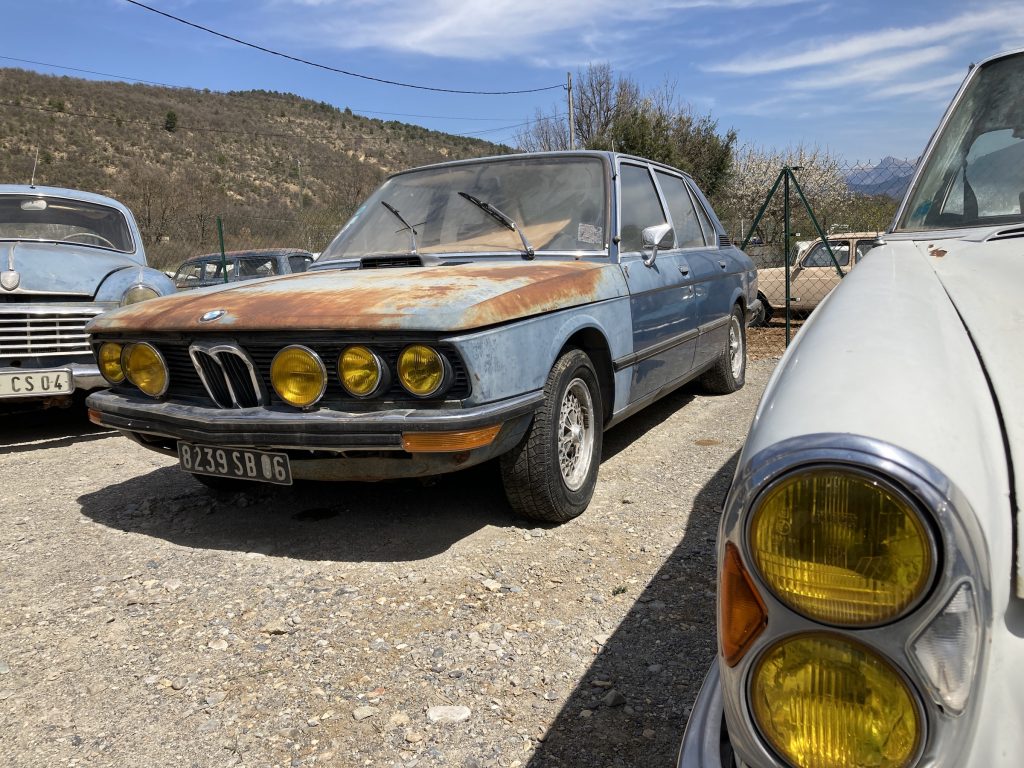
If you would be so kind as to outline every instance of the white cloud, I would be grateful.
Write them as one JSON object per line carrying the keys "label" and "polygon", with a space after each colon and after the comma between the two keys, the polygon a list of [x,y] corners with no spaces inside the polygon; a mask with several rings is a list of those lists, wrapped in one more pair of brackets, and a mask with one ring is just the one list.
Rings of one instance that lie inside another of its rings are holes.
{"label": "white cloud", "polygon": [[974,10],[935,24],[904,28],[894,28],[865,32],[847,37],[813,38],[792,42],[783,50],[764,50],[753,56],[741,56],[732,60],[706,66],[705,71],[743,75],[757,75],[806,68],[816,68],[828,64],[847,64],[852,60],[899,49],[911,49],[940,42],[947,45],[956,40],[973,37],[981,33],[1004,32],[1018,15],[1018,10],[999,5],[982,11]]}
{"label": "white cloud", "polygon": [[315,24],[304,23],[301,33],[297,26],[291,34],[309,36],[309,28],[315,26],[317,42],[343,49],[378,49],[473,60],[496,60],[507,58],[585,62],[597,57],[609,59],[609,39],[616,37],[632,46],[651,46],[644,34],[658,31],[677,14],[688,11],[730,11],[807,4],[812,0],[633,0],[627,3],[617,0],[383,0],[374,3],[366,0],[272,0],[270,4],[278,8],[301,6],[315,18]]}
{"label": "white cloud", "polygon": [[933,46],[900,54],[887,55],[883,57],[871,57],[858,63],[833,69],[825,74],[792,80],[787,83],[789,88],[797,90],[827,90],[842,86],[881,83],[890,81],[917,67],[945,60],[950,55],[946,46]]}
{"label": "white cloud", "polygon": [[923,81],[913,81],[892,85],[873,92],[871,96],[882,99],[908,96],[931,99],[939,98],[944,101],[949,101],[966,76],[966,69],[958,73]]}

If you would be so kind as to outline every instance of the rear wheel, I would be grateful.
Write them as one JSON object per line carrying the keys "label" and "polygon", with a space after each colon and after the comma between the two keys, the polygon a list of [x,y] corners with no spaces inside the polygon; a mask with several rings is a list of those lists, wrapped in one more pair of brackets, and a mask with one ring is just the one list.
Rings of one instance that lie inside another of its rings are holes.
{"label": "rear wheel", "polygon": [[601,394],[593,364],[583,351],[572,349],[563,354],[553,366],[546,383],[544,399],[522,441],[501,457],[502,478],[507,498],[516,513],[532,519],[547,522],[564,522],[581,514],[589,504],[595,488],[603,440],[602,405]]}
{"label": "rear wheel", "polygon": [[729,394],[741,388],[745,382],[746,354],[745,331],[742,307],[735,305],[729,320],[727,342],[724,350],[711,369],[702,375],[699,383],[711,394]]}
{"label": "rear wheel", "polygon": [[751,319],[750,326],[759,327],[767,326],[771,320],[774,313],[772,308],[763,294],[759,292],[757,296],[760,301],[760,307]]}

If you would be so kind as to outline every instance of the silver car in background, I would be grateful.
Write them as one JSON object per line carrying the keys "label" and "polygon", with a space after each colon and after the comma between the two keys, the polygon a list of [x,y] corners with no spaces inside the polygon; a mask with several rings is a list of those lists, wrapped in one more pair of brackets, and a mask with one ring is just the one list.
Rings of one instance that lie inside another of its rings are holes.
{"label": "silver car in background", "polygon": [[820,305],[778,365],[755,416],[724,511],[718,539],[718,653],[694,708],[680,752],[680,766],[818,767],[1017,766],[1024,754],[1024,577],[1020,552],[1024,475],[1024,343],[1024,303],[1024,56],[1024,51],[990,58],[972,69],[935,134],[889,233]]}
{"label": "silver car in background", "polygon": [[98,369],[83,329],[90,320],[107,310],[175,292],[173,282],[161,272],[148,267],[138,227],[129,209],[111,198],[76,190],[23,185],[0,185],[0,403],[40,401],[45,405],[68,404],[73,390],[87,390],[107,386]]}

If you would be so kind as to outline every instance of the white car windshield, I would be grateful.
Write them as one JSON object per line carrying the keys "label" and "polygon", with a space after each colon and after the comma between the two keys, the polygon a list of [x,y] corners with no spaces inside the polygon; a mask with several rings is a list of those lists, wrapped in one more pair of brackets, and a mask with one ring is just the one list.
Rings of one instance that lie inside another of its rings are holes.
{"label": "white car windshield", "polygon": [[[388,180],[363,204],[321,256],[320,261],[378,255],[420,253],[494,253],[525,252],[520,232],[535,252],[607,252],[608,244],[606,172],[599,157],[535,157],[443,166],[400,174]],[[513,221],[518,231],[513,231],[502,219]]]}
{"label": "white car windshield", "polygon": [[128,225],[123,214],[115,208],[72,199],[23,195],[8,195],[0,197],[0,241],[40,241],[83,245],[129,253],[135,250]]}
{"label": "white car windshield", "polygon": [[933,230],[1024,222],[1024,53],[983,64],[961,96],[930,153],[896,229],[907,231]]}

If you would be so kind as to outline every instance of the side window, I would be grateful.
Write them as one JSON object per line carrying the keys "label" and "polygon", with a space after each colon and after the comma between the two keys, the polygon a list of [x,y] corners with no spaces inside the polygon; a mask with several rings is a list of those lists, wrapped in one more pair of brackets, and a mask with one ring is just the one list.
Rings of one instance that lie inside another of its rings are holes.
{"label": "side window", "polygon": [[697,201],[695,207],[704,235],[705,239],[708,244],[715,245],[717,241],[717,237],[713,226],[701,204]]}
{"label": "side window", "polygon": [[[829,267],[833,266],[832,260],[823,243],[817,243],[803,259],[803,267]],[[832,252],[840,266],[848,266],[850,255],[850,246],[848,241],[830,241]]]}
{"label": "side window", "polygon": [[311,261],[311,257],[300,254],[289,256],[289,261],[291,272],[296,273],[306,271],[307,267]]}
{"label": "side window", "polygon": [[855,260],[859,263],[867,253],[875,247],[875,244],[873,240],[861,240],[857,242]]}
{"label": "side window", "polygon": [[669,208],[675,233],[676,248],[701,247],[705,245],[705,239],[692,201],[682,178],[656,171],[661,188]]}
{"label": "side window", "polygon": [[620,252],[637,252],[642,250],[642,229],[667,222],[653,183],[647,168],[624,164],[620,168],[621,202],[621,211]]}

